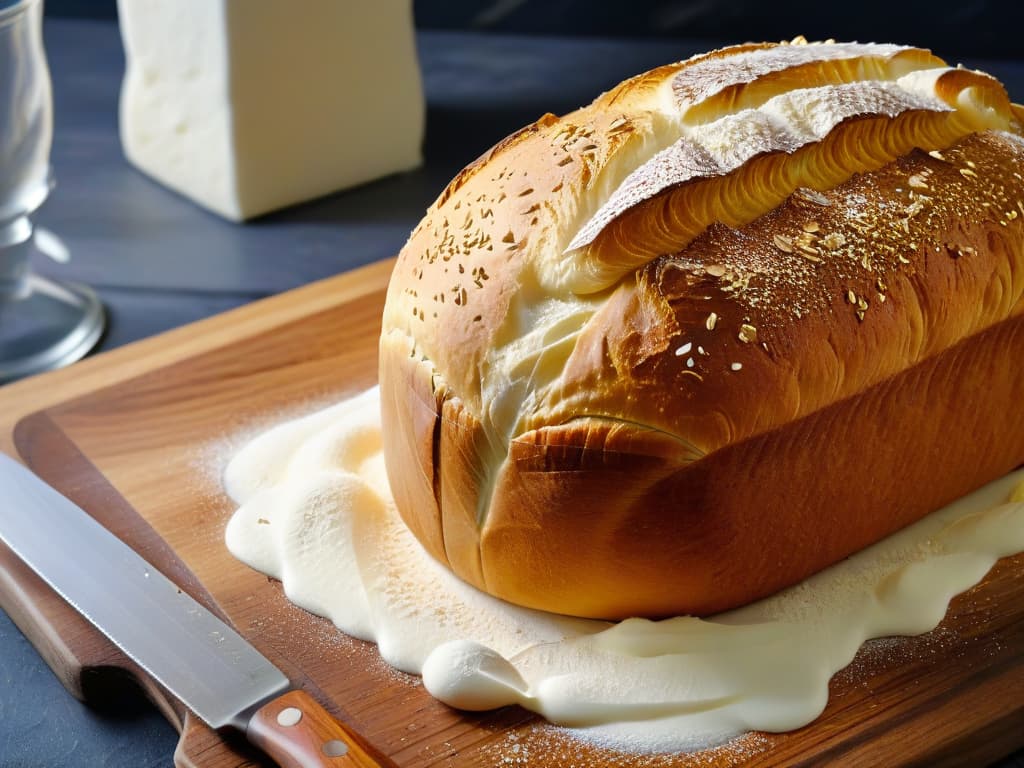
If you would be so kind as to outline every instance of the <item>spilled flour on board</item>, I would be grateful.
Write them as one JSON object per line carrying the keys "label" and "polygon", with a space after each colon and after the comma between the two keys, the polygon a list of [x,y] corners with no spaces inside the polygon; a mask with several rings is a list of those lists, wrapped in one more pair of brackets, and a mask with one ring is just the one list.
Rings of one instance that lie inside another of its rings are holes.
{"label": "spilled flour on board", "polygon": [[398,517],[388,486],[381,447],[378,389],[374,388],[343,402],[274,427],[246,444],[226,467],[226,489],[239,505],[225,535],[230,552],[253,568],[282,581],[289,600],[334,622],[344,633],[377,643],[383,660],[400,670],[421,675],[429,693],[455,707],[476,710],[519,704],[591,743],[635,752],[690,751],[719,745],[746,731],[788,731],[814,720],[827,705],[829,678],[850,663],[863,643],[872,638],[925,633],[939,625],[951,598],[980,581],[998,558],[1024,551],[1024,471],[1007,476],[811,578],[770,598],[709,618],[634,619],[613,623],[571,618],[509,605],[461,582],[426,553]]}

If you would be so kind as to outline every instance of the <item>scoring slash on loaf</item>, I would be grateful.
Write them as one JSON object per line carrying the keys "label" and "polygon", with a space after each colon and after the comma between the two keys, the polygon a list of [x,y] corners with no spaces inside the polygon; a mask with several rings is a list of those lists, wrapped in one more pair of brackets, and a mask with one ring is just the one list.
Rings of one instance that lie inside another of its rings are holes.
{"label": "scoring slash on loaf", "polygon": [[460,173],[429,210],[399,256],[388,292],[379,347],[387,473],[402,517],[427,550],[467,582],[510,602],[556,612],[602,618],[713,613],[760,598],[807,577],[1024,462],[1024,180],[1023,109],[987,74],[951,67],[925,50],[892,45],[796,42],[725,48],[634,77],[562,119],[549,114],[506,139]]}

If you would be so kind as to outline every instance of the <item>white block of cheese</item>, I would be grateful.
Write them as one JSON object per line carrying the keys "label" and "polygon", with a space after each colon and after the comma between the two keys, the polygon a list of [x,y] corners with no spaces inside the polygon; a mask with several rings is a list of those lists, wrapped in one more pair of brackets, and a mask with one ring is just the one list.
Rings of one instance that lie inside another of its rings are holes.
{"label": "white block of cheese", "polygon": [[127,64],[120,105],[121,138],[126,157],[139,168],[170,187],[231,220],[241,220],[419,165],[426,111],[413,33],[412,0],[117,0]]}

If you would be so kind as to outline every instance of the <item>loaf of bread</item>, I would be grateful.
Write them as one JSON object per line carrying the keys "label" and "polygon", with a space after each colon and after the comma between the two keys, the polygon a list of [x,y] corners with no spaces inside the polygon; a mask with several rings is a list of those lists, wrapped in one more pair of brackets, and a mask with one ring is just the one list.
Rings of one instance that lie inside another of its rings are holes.
{"label": "loaf of bread", "polygon": [[947,65],[927,51],[894,45],[817,43],[742,44],[659,68],[626,81],[564,118],[548,114],[504,140],[458,175],[428,211],[399,255],[387,296],[379,349],[386,467],[400,514],[426,549],[465,581],[512,603],[568,614],[605,618],[715,613],[766,596],[855,552],[1024,463],[1024,112],[992,76]]}

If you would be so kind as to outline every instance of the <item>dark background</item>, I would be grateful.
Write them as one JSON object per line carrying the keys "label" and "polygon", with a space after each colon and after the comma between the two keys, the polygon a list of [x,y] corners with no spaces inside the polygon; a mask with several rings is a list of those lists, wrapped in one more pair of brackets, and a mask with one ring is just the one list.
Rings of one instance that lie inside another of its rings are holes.
{"label": "dark background", "polygon": [[[592,0],[417,0],[414,5],[417,26],[424,29],[467,29],[504,33],[555,35],[706,38],[713,41],[732,42],[790,39],[801,34],[810,39],[856,40],[863,42],[890,42],[923,46],[948,59],[964,56],[1019,58],[1024,51],[1021,38],[1024,27],[1024,0],[935,0],[931,2],[880,0],[797,0],[793,2],[754,0],[633,0],[626,2],[603,2]],[[116,0],[45,0],[48,15],[113,19],[116,15]]]}

